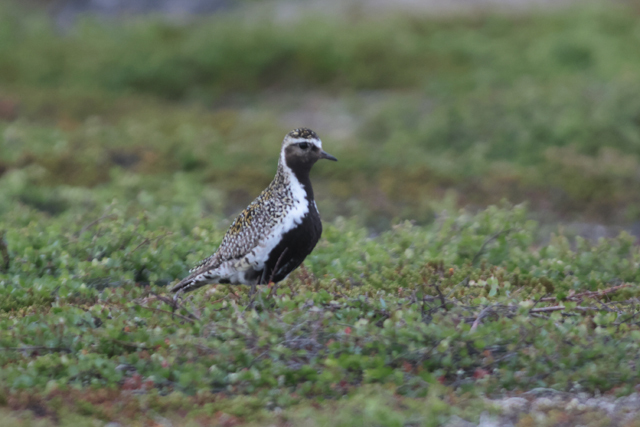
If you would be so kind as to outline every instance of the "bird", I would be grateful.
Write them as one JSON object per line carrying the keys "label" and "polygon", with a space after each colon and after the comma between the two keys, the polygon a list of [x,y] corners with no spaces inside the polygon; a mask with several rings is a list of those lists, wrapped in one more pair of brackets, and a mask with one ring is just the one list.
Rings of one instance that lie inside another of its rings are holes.
{"label": "bird", "polygon": [[288,133],[282,142],[276,175],[266,189],[235,218],[217,250],[190,270],[189,275],[171,288],[176,298],[183,293],[192,291],[208,284],[242,284],[251,286],[251,296],[255,291],[257,285],[272,282],[276,283],[284,279],[303,262],[315,247],[322,233],[322,225],[310,179],[310,172],[314,164],[321,158],[337,162],[337,158],[322,150],[322,142],[315,132],[307,128],[297,128]]}

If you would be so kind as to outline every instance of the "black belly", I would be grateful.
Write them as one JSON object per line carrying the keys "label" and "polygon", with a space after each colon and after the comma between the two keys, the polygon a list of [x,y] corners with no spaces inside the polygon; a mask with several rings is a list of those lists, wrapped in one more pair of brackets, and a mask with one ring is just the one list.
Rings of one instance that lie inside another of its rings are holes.
{"label": "black belly", "polygon": [[322,233],[322,224],[318,213],[314,206],[310,204],[309,211],[300,224],[284,234],[282,239],[278,245],[270,252],[268,259],[265,264],[265,269],[260,273],[261,278],[259,283],[278,282],[282,280],[290,273],[299,266],[312,251],[316,245]]}

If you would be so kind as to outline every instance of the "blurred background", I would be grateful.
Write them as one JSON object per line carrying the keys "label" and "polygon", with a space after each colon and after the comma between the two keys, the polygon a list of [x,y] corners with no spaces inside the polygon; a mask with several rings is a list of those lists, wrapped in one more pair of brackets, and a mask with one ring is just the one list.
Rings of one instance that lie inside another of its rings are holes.
{"label": "blurred background", "polygon": [[317,164],[312,177],[321,213],[327,221],[340,216],[354,217],[376,232],[403,218],[426,224],[444,210],[477,209],[506,200],[512,203],[527,202],[533,219],[593,238],[617,234],[622,228],[640,237],[640,1],[450,0],[253,1],[249,0],[67,0],[4,2],[0,3],[0,215],[23,205],[54,216],[73,211],[98,209],[115,200],[152,209],[159,206],[177,210],[196,207],[204,214],[227,219],[248,204],[273,178],[282,136],[295,127],[311,127],[321,136],[326,150],[339,158],[339,164]]}

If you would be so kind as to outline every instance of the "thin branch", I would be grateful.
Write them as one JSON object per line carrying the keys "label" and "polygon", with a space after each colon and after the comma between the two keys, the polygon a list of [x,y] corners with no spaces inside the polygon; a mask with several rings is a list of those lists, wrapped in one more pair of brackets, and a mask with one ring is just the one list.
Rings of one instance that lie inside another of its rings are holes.
{"label": "thin branch", "polygon": [[447,310],[445,299],[437,283],[433,285],[434,286],[437,292],[441,303],[441,307],[445,309],[445,311],[448,311],[448,308]]}
{"label": "thin branch", "polygon": [[531,314],[531,317],[540,318],[547,320],[548,320],[552,319],[548,316],[537,314],[533,313],[535,314]]}
{"label": "thin branch", "polygon": [[[564,310],[566,308],[563,306],[554,306],[550,307],[536,308],[530,310],[529,313],[551,312]],[[594,310],[599,311],[604,311],[598,307],[592,306],[582,307],[584,306],[578,306],[573,308],[569,310],[584,311],[582,312]],[[568,315],[570,313],[562,313]]]}
{"label": "thin branch", "polygon": [[[179,303],[177,298],[171,299],[163,297],[153,292],[150,293],[159,300],[172,307],[176,316],[175,310],[180,309],[185,311],[191,319],[200,320],[199,317],[190,312]],[[180,294],[176,293],[176,297]]]}
{"label": "thin branch", "polygon": [[532,307],[533,310],[541,301],[545,301],[546,299],[546,295],[550,295],[548,293],[546,294],[535,301]]}
{"label": "thin branch", "polygon": [[269,352],[269,350],[265,350],[267,351],[264,351],[252,359],[253,360],[249,363],[248,368],[251,368],[255,362],[256,362],[262,357],[268,354]]}
{"label": "thin branch", "polygon": [[146,238],[137,246],[132,250],[128,252],[125,256],[128,256],[146,244],[150,244],[154,242],[158,243],[157,242],[166,237],[173,234],[171,231],[169,231],[159,236],[152,239]]}
{"label": "thin branch", "polygon": [[145,238],[143,241],[132,250],[128,252],[125,256],[129,256],[130,255],[141,247],[146,244],[150,244],[151,242],[152,241],[148,238]]}
{"label": "thin branch", "polygon": [[22,347],[0,347],[0,351],[35,351],[44,350],[54,352],[63,352],[72,353],[71,349],[64,347],[57,347],[35,346],[26,346]]}
{"label": "thin branch", "polygon": [[173,313],[169,311],[153,307],[145,306],[147,305],[138,304],[140,307],[151,310],[179,317],[182,319],[191,323],[195,323],[195,321],[194,320],[190,318],[177,313]]}
{"label": "thin branch", "polygon": [[[487,245],[504,233],[509,234],[513,229],[504,229],[504,228],[485,239],[485,240],[478,251],[474,256],[471,262],[471,267],[473,267],[476,263],[485,250]],[[447,297],[450,297],[458,286],[462,285],[467,286],[469,285],[470,275],[467,275],[463,280],[453,287]]]}
{"label": "thin branch", "polygon": [[106,219],[117,218],[117,214],[106,214],[102,216],[87,224],[80,229],[75,235],[76,238],[80,237],[84,232],[93,226]]}
{"label": "thin branch", "polygon": [[142,345],[131,342],[124,341],[116,339],[105,337],[103,337],[117,344],[121,345],[125,347],[140,349],[150,349],[146,345]]}
{"label": "thin branch", "polygon": [[630,316],[629,316],[623,320],[618,321],[620,322],[615,322],[614,324],[618,325],[618,326],[629,321],[633,319],[640,314],[640,311],[637,311],[637,312]]}
{"label": "thin branch", "polygon": [[458,286],[463,285],[466,287],[468,285],[470,278],[470,277],[468,274],[463,280],[454,286],[453,286],[451,290],[448,294],[446,298],[450,298],[458,287]]}
{"label": "thin branch", "polygon": [[[623,284],[621,285],[615,286],[605,289],[598,291],[587,291],[572,295],[565,298],[565,300],[572,301],[579,301],[583,298],[600,298],[624,288],[631,286],[628,284]],[[545,297],[539,300],[545,302],[553,302],[557,301],[557,297]]]}
{"label": "thin branch", "polygon": [[472,260],[471,264],[473,267],[485,250],[487,245],[500,236],[501,234],[506,233],[508,234],[511,230],[512,229],[506,229],[506,230],[503,228],[486,239],[485,240],[476,254]]}
{"label": "thin branch", "polygon": [[516,356],[518,354],[515,352],[509,352],[504,355],[500,357],[495,359],[488,363],[483,365],[482,368],[487,368],[509,358]]}
{"label": "thin branch", "polygon": [[532,308],[532,309],[528,312],[533,313],[552,312],[565,310],[565,306],[553,306],[551,307]]}
{"label": "thin branch", "polygon": [[480,312],[478,316],[473,323],[470,332],[474,332],[477,328],[479,325],[481,319],[485,316],[494,308],[495,304],[493,304],[486,307]]}

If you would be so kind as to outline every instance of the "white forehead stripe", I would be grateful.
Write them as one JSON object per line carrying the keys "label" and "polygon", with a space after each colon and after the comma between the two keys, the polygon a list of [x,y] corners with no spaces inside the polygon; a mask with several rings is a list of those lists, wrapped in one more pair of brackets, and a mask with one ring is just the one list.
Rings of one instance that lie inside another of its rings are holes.
{"label": "white forehead stripe", "polygon": [[286,146],[301,143],[307,142],[305,143],[311,143],[317,146],[318,146],[318,148],[322,149],[322,143],[320,139],[318,138],[288,138],[288,140]]}

